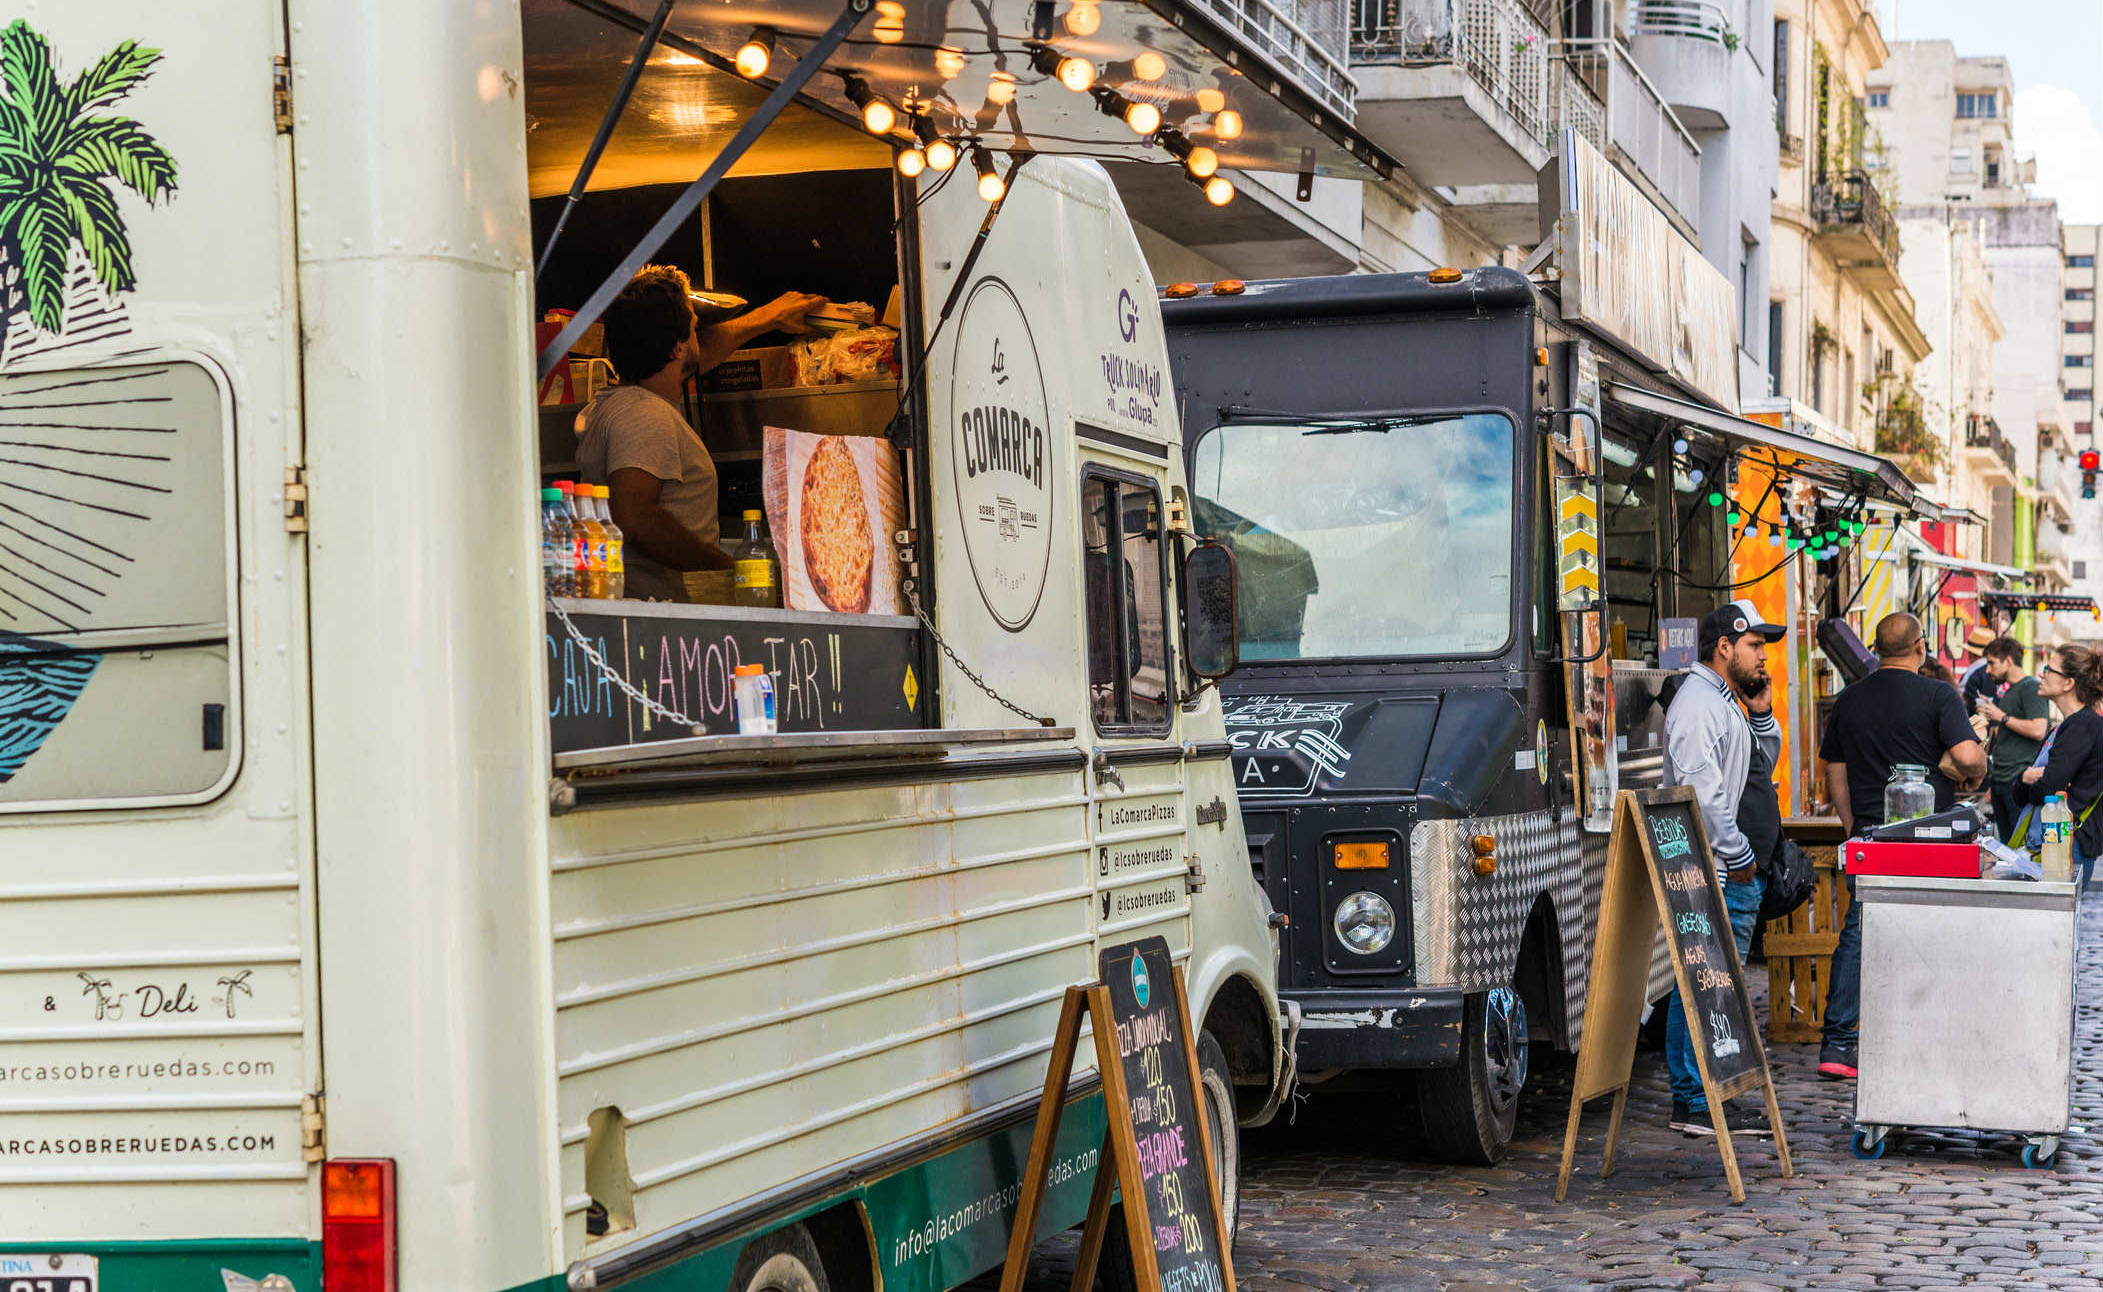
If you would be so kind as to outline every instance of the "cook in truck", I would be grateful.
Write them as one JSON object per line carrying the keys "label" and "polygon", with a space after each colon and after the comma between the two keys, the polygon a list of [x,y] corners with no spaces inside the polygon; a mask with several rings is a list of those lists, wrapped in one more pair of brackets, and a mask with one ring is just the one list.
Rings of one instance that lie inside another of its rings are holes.
{"label": "cook in truck", "polygon": [[730,570],[733,558],[720,547],[718,485],[714,460],[680,409],[686,381],[716,366],[748,341],[767,332],[805,333],[805,316],[826,302],[819,296],[793,292],[735,318],[700,328],[687,275],[673,266],[647,265],[614,299],[603,316],[607,357],[623,383],[599,394],[579,415],[578,463],[587,481],[609,486],[611,516],[626,538],[626,594],[637,599],[689,601],[683,572]]}
{"label": "cook in truck", "polygon": [[[1756,849],[1739,824],[1739,806],[1748,784],[1748,770],[1757,760],[1772,768],[1781,745],[1766,680],[1765,646],[1784,637],[1783,627],[1765,623],[1750,601],[1737,600],[1712,611],[1700,623],[1697,644],[1699,661],[1673,699],[1665,720],[1663,784],[1692,786],[1724,885],[1725,902],[1740,959],[1747,955],[1763,892]],[[1670,1126],[1689,1134],[1714,1134],[1705,1091],[1678,993],[1667,1004],[1666,1057],[1673,1098]],[[1748,1110],[1726,1109],[1725,1125],[1732,1134],[1771,1134],[1764,1117]]]}

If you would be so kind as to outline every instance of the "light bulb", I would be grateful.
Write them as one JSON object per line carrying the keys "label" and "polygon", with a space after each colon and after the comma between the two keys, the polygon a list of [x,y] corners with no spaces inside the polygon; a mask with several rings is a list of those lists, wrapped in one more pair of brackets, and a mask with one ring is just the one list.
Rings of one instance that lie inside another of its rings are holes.
{"label": "light bulb", "polygon": [[990,203],[1000,200],[1005,192],[1005,182],[1000,175],[988,168],[980,174],[977,183],[977,191],[981,198]]}
{"label": "light bulb", "polygon": [[1133,71],[1137,79],[1144,81],[1158,81],[1165,75],[1167,68],[1165,58],[1157,52],[1143,51],[1133,61]]}
{"label": "light bulb", "polygon": [[1235,193],[1233,185],[1223,177],[1214,176],[1205,183],[1204,190],[1207,200],[1216,207],[1223,207],[1233,200]]}
{"label": "light bulb", "polygon": [[1694,468],[1689,470],[1688,475],[1689,482],[1696,485],[1701,484],[1705,477],[1705,473],[1699,468]]}
{"label": "light bulb", "polygon": [[1087,91],[1095,81],[1096,71],[1093,63],[1083,59],[1070,57],[1061,60],[1056,68],[1059,81],[1069,90],[1078,93]]}
{"label": "light bulb", "polygon": [[1219,111],[1214,117],[1214,130],[1218,137],[1224,140],[1238,139],[1243,133],[1244,125],[1241,114],[1231,109]]}
{"label": "light bulb", "polygon": [[959,156],[957,148],[947,140],[937,139],[927,145],[925,151],[926,161],[931,168],[938,172],[947,172],[955,166]]}
{"label": "light bulb", "polygon": [[1159,109],[1150,103],[1139,102],[1131,105],[1124,114],[1125,123],[1137,134],[1142,136],[1151,135],[1161,125],[1161,115]]}
{"label": "light bulb", "polygon": [[1772,547],[1778,547],[1783,544],[1784,539],[1781,531],[1778,529],[1771,532],[1768,537],[1768,544]]}
{"label": "light bulb", "polygon": [[882,18],[873,26],[873,36],[880,44],[897,44],[903,41],[905,33],[902,21],[896,19]]}
{"label": "light bulb", "polygon": [[1223,92],[1215,88],[1208,88],[1196,90],[1195,99],[1199,111],[1208,114],[1216,114],[1225,107],[1226,100]]}
{"label": "light bulb", "polygon": [[1003,106],[1012,102],[1016,92],[1016,79],[1012,74],[1004,71],[996,71],[990,77],[986,92],[986,102],[998,106]]}
{"label": "light bulb", "polygon": [[899,153],[895,163],[899,173],[907,178],[915,178],[925,170],[928,164],[928,158],[925,152],[917,148],[909,148]]}
{"label": "light bulb", "polygon": [[1672,450],[1675,456],[1684,456],[1689,450],[1689,442],[1684,438],[1677,438],[1673,441]]}
{"label": "light bulb", "polygon": [[749,79],[756,79],[765,73],[768,69],[774,44],[774,32],[765,28],[756,29],[745,44],[739,48],[734,59],[736,70]]}
{"label": "light bulb", "polygon": [[879,135],[888,134],[897,124],[897,115],[895,110],[885,99],[873,98],[863,107],[862,120],[865,127],[869,132]]}
{"label": "light bulb", "polygon": [[1190,175],[1200,179],[1208,179],[1217,172],[1219,164],[1217,153],[1211,148],[1200,145],[1192,148],[1185,163]]}
{"label": "light bulb", "polygon": [[966,58],[962,51],[951,47],[941,47],[935,53],[934,60],[937,71],[944,81],[953,80],[963,72],[966,66]]}
{"label": "light bulb", "polygon": [[1098,32],[1101,24],[1101,16],[1095,0],[1076,0],[1068,8],[1064,20],[1068,31],[1077,36],[1086,37]]}

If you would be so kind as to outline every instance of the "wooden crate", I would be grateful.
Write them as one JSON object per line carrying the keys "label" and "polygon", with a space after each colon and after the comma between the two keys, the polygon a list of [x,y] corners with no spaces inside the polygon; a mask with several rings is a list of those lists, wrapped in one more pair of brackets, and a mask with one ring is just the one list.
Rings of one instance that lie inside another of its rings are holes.
{"label": "wooden crate", "polygon": [[1817,883],[1811,899],[1786,918],[1767,922],[1762,936],[1769,976],[1768,1031],[1772,1043],[1812,1043],[1821,1040],[1826,999],[1830,985],[1831,961],[1850,902],[1849,888],[1837,870],[1837,846],[1806,844],[1817,872]]}

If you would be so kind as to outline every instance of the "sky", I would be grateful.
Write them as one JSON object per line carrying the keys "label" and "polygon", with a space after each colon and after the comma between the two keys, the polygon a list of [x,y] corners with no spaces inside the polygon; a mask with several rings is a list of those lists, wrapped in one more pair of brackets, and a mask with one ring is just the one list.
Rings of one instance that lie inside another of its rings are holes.
{"label": "sky", "polygon": [[1952,39],[1960,56],[2006,55],[2016,86],[2014,134],[2017,157],[2034,155],[2038,161],[2034,194],[2059,200],[2062,220],[2071,223],[2103,223],[2103,0],[1880,0],[1888,40]]}

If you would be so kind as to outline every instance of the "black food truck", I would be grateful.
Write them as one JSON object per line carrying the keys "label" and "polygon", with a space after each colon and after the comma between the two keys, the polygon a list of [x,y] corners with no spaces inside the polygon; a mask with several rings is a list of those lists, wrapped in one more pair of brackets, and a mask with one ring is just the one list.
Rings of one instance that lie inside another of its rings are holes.
{"label": "black food truck", "polygon": [[[1662,684],[1693,661],[1692,621],[1732,597],[1734,549],[1778,570],[1796,546],[1771,549],[1734,502],[1739,469],[1770,483],[1753,512],[1783,525],[1794,507],[1911,498],[1904,477],[1880,459],[1738,418],[1731,287],[1665,222],[1630,221],[1635,191],[1590,148],[1566,139],[1564,173],[1543,178],[1559,209],[1560,266],[1538,281],[1506,267],[1167,287],[1163,306],[1198,530],[1233,550],[1240,570],[1241,669],[1221,685],[1251,861],[1274,906],[1290,918],[1281,943],[1280,993],[1301,1011],[1297,1054],[1303,1083],[1348,1070],[1412,1069],[1428,1147],[1451,1161],[1495,1161],[1511,1136],[1533,1044],[1577,1047],[1614,790],[1656,785],[1662,771]],[[1653,958],[1652,1000],[1672,981],[1661,949]]]}

